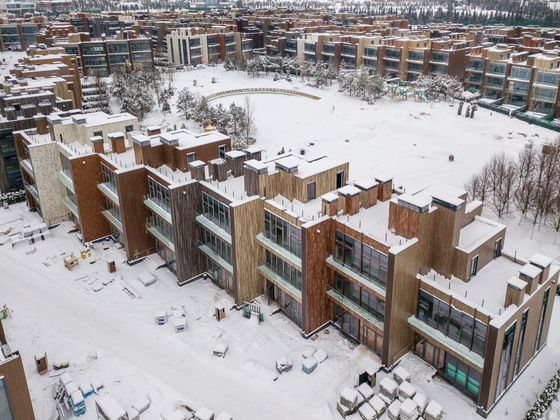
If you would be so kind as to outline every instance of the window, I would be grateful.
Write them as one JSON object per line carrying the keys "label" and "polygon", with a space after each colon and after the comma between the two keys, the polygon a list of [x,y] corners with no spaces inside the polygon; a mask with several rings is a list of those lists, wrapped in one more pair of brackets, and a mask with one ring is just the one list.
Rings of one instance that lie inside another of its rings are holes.
{"label": "window", "polygon": [[316,182],[312,181],[314,182],[309,182],[307,185],[307,199],[308,201],[312,200],[316,198]]}
{"label": "window", "polygon": [[508,383],[509,369],[513,347],[513,343],[515,335],[516,324],[514,322],[506,331],[504,335],[502,350],[499,367],[498,380],[496,394],[497,397],[501,395],[505,390]]}
{"label": "window", "polygon": [[213,251],[226,261],[231,264],[232,260],[232,254],[231,245],[223,241],[219,238],[210,232],[205,230],[204,233],[204,244],[206,245]]}
{"label": "window", "polygon": [[541,311],[539,320],[538,331],[536,341],[535,354],[539,349],[540,351],[541,345],[542,335],[544,324],[544,320],[546,313],[548,300],[549,296],[550,288],[545,291],[541,308]]}
{"label": "window", "polygon": [[99,137],[103,137],[103,132],[101,131],[94,131],[93,134],[94,137],[99,136]]}
{"label": "window", "polygon": [[298,257],[301,257],[301,230],[296,226],[275,215],[265,209],[265,225],[264,236],[282,247]]}
{"label": "window", "polygon": [[206,193],[202,193],[202,199],[203,215],[218,226],[223,229],[229,233],[231,232],[230,221],[230,212],[229,207]]}
{"label": "window", "polygon": [[446,379],[451,382],[451,384],[468,395],[477,400],[479,392],[481,376],[479,372],[466,365],[450,354],[446,353],[445,358],[445,362],[443,374]]}
{"label": "window", "polygon": [[468,349],[482,356],[484,355],[487,326],[468,314],[463,312],[422,290],[420,289],[417,315],[418,319],[430,326],[440,331],[445,335],[457,342],[463,345]]}
{"label": "window", "polygon": [[101,167],[102,183],[105,185],[115,193],[117,193],[117,189],[116,176],[114,172],[109,169],[109,168],[102,164],[101,163]]}
{"label": "window", "polygon": [[526,327],[528,316],[529,310],[526,310],[523,314],[520,326],[520,330],[517,348],[515,361],[514,368],[514,376],[518,376],[519,371],[524,340]]}
{"label": "window", "polygon": [[344,185],[345,172],[343,171],[339,171],[341,172],[337,172],[336,177],[336,188],[342,188]]}
{"label": "window", "polygon": [[388,257],[384,254],[367,245],[363,244],[356,239],[339,231],[336,231],[335,238],[335,250],[334,259],[338,262],[344,265],[382,287],[386,286],[388,263]]}
{"label": "window", "polygon": [[267,250],[266,249],[265,256],[266,266],[281,277],[287,282],[294,286],[296,289],[301,290],[302,286],[301,272],[293,267],[283,260],[274,254]]}
{"label": "window", "polygon": [[152,177],[148,177],[148,195],[151,201],[155,202],[157,205],[171,215],[171,209],[170,196],[169,189],[164,186],[156,181]]}
{"label": "window", "polygon": [[187,156],[187,163],[190,163],[196,160],[196,153],[192,152],[194,153],[188,153]]}
{"label": "window", "polygon": [[128,133],[133,131],[134,127],[133,125],[128,125],[126,126],[125,127],[125,133]]}
{"label": "window", "polygon": [[225,154],[227,150],[227,146],[225,145],[220,145],[219,147],[218,145],[219,158],[224,159],[225,159]]}
{"label": "window", "polygon": [[478,264],[478,255],[477,255],[473,257],[471,261],[470,276],[471,277],[475,276],[477,274]]}
{"label": "window", "polygon": [[336,272],[334,282],[334,289],[344,296],[352,301],[361,307],[379,321],[384,323],[385,305],[384,301],[380,299],[373,294],[363,288],[359,287]]}
{"label": "window", "polygon": [[6,384],[4,380],[4,377],[0,377],[0,418],[4,420],[14,420],[10,404],[8,397]]}

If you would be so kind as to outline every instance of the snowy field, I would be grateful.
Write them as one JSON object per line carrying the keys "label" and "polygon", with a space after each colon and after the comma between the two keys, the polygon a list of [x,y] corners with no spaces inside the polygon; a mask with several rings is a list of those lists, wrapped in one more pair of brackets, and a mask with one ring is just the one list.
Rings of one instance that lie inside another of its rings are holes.
{"label": "snowy field", "polygon": [[[37,418],[48,420],[54,411],[50,388],[57,378],[37,375],[33,356],[46,351],[50,361],[70,361],[69,371],[77,382],[102,381],[109,393],[127,409],[140,398],[150,395],[155,403],[143,419],[154,419],[184,403],[194,406],[205,405],[216,411],[227,410],[237,419],[340,419],[334,407],[338,392],[352,381],[351,374],[379,361],[375,355],[361,346],[355,347],[332,328],[320,333],[316,340],[304,340],[293,323],[280,314],[272,314],[267,306],[263,324],[243,318],[240,312],[230,309],[233,303],[225,293],[208,281],[200,280],[179,289],[170,273],[155,269],[161,262],[156,255],[131,268],[124,263],[124,253],[112,246],[95,245],[92,256],[70,272],[63,267],[63,254],[79,254],[81,244],[60,226],[52,230],[53,237],[33,245],[19,244],[13,249],[8,245],[0,246],[0,266],[3,270],[0,285],[2,299],[12,310],[12,319],[3,322],[10,344],[22,354]],[[491,414],[490,419],[520,418],[556,368],[560,354],[560,334],[555,327],[542,354],[528,369]],[[434,369],[410,353],[401,362],[413,375],[412,382],[419,390],[442,404],[449,419],[477,419],[473,402],[438,378],[432,379]],[[11,226],[13,230],[40,221],[35,213],[29,213],[22,204],[7,210],[0,209],[0,229]],[[184,333],[175,333],[170,325],[156,326],[153,312],[184,307],[188,327]],[[302,351],[310,346],[325,350],[329,357],[309,376],[301,372]],[[274,362],[282,356],[287,356],[294,361],[294,369],[275,380]],[[142,271],[156,273],[160,281],[146,289],[135,277]],[[217,342],[228,343],[229,349],[225,359],[212,357],[212,350]],[[217,302],[226,306],[226,318],[219,322],[212,315]],[[89,397],[85,420],[95,419],[93,397]],[[108,258],[117,262],[117,273],[109,274],[105,268]],[[553,323],[560,321],[560,305],[556,305]],[[96,293],[96,286],[111,279],[115,280]],[[126,286],[138,295],[133,299],[122,290]],[[36,252],[26,255],[34,247]]]}
{"label": "snowy field", "polygon": [[[396,185],[406,189],[424,186],[437,181],[461,188],[473,173],[478,171],[493,154],[503,151],[514,156],[530,141],[538,144],[555,139],[559,133],[480,108],[472,119],[457,115],[457,103],[444,102],[430,103],[382,99],[370,105],[363,101],[338,92],[335,84],[332,88],[319,89],[309,86],[300,79],[273,81],[272,75],[253,77],[241,72],[227,72],[220,66],[177,72],[175,76],[176,92],[186,86],[194,93],[206,95],[231,89],[258,87],[288,88],[321,96],[320,101],[303,97],[267,94],[230,96],[215,100],[210,103],[228,105],[233,102],[243,106],[247,96],[251,102],[257,129],[257,144],[265,149],[265,155],[272,157],[282,149],[298,151],[304,148],[310,153],[327,155],[350,161],[350,179],[387,174],[394,176]],[[508,224],[506,247],[524,257],[529,257],[537,251],[553,257],[560,265],[560,253],[555,241],[555,232],[548,226],[537,227],[534,233],[530,224],[512,215],[505,215],[501,221]],[[177,112],[164,116],[159,112],[151,112],[142,123],[146,126],[156,124],[171,128],[185,124],[191,129],[201,130],[194,122],[186,122]],[[490,209],[486,209],[486,216],[495,218]],[[449,162],[449,155],[454,155],[454,162]],[[177,92],[172,102],[172,109],[177,96]],[[197,86],[192,85],[196,78]]]}

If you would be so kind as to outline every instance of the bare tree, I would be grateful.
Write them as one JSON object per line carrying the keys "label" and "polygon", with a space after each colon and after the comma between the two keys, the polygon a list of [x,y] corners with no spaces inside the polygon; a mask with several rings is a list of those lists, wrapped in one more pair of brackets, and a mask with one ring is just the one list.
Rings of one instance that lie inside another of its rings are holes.
{"label": "bare tree", "polygon": [[517,209],[521,214],[523,218],[525,218],[535,191],[535,165],[537,158],[537,153],[533,143],[529,142],[524,149],[519,153],[517,161],[517,166],[518,182],[514,194],[514,203]]}
{"label": "bare tree", "polygon": [[494,155],[490,161],[486,166],[489,177],[492,203],[494,210],[500,219],[508,209],[512,198],[514,186],[517,176],[517,172],[515,164],[513,160],[503,152],[502,153]]}
{"label": "bare tree", "polygon": [[241,126],[242,134],[247,144],[253,144],[255,141],[256,132],[257,132],[254,120],[253,109],[250,101],[248,97],[245,97],[245,113],[243,122]]}

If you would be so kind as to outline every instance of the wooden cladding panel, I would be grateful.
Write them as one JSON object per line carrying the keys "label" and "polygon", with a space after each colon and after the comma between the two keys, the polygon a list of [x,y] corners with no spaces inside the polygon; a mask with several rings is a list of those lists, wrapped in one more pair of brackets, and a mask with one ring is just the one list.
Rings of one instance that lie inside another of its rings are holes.
{"label": "wooden cladding panel", "polygon": [[34,420],[35,416],[33,410],[32,404],[26,379],[23,364],[20,356],[16,356],[11,359],[0,364],[0,377],[3,376],[5,381],[10,405],[14,419]]}
{"label": "wooden cladding panel", "polygon": [[334,250],[334,228],[335,224],[333,218],[326,218],[322,221],[312,224],[307,224],[302,229],[302,253],[303,257],[302,278],[302,307],[303,317],[302,328],[305,333],[309,333],[322,325],[330,319],[333,312],[333,306],[326,294],[327,287],[331,282],[332,273],[329,269],[326,262],[327,255],[331,255]]}
{"label": "wooden cladding panel", "polygon": [[[301,227],[302,223],[300,220],[293,216],[280,209],[275,206],[270,204],[265,201],[264,204],[264,209],[275,215],[276,215],[281,218],[298,227]],[[290,210],[290,205],[288,202],[286,203],[288,210]],[[263,216],[264,218],[264,214],[263,212]]]}
{"label": "wooden cladding panel", "polygon": [[188,148],[175,148],[175,160],[178,169],[184,172],[188,171],[187,155],[191,153],[195,153],[195,160],[199,160],[207,163],[212,160],[220,157],[219,152],[219,146],[226,145],[226,151],[231,151],[231,141],[228,137],[227,139]]}
{"label": "wooden cladding panel", "polygon": [[201,213],[201,202],[200,185],[197,181],[174,188],[170,188],[171,209],[173,224],[175,251],[177,271],[176,276],[179,281],[185,281],[205,272],[204,259],[198,248],[197,238],[199,237],[197,225],[195,218],[197,214]]}
{"label": "wooden cladding panel", "polygon": [[263,200],[257,197],[231,207],[232,231],[232,241],[234,276],[234,297],[236,304],[241,304],[244,302],[249,301],[264,293],[264,285],[263,280],[257,269],[259,262],[264,260],[263,249],[258,243],[256,239],[257,234],[263,231]]}
{"label": "wooden cladding panel", "polygon": [[390,252],[389,255],[386,291],[384,343],[382,361],[387,366],[392,366],[398,359],[412,348],[414,335],[408,324],[408,317],[416,312],[417,298],[419,286],[416,277],[419,267],[418,254],[419,242],[402,249],[399,253]]}
{"label": "wooden cladding panel", "polygon": [[336,221],[335,229],[340,231],[350,236],[351,236],[369,246],[385,254],[388,254],[389,250],[388,246],[379,242],[363,233],[356,230],[348,226],[342,222],[345,216],[340,216]]}
{"label": "wooden cladding panel", "polygon": [[147,171],[143,166],[132,170],[128,170],[117,174],[117,180],[122,221],[126,243],[127,259],[132,260],[154,253],[155,247],[155,243],[153,237],[147,232],[146,225],[150,212],[143,203],[144,197],[147,193],[147,180],[146,175]]}
{"label": "wooden cladding panel", "polygon": [[70,159],[75,195],[78,205],[78,209],[80,217],[80,224],[84,242],[89,242],[110,235],[111,231],[109,223],[101,212],[105,207],[106,201],[105,197],[97,187],[98,184],[102,182],[101,169],[99,155],[95,154],[80,156]]}

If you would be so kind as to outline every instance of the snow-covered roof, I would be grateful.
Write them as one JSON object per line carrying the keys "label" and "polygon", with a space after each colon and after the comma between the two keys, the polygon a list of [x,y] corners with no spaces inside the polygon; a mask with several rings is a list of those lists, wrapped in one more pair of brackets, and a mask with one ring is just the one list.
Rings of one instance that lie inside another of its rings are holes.
{"label": "snow-covered roof", "polygon": [[531,263],[539,267],[544,268],[548,267],[551,263],[552,259],[548,257],[541,254],[535,254],[529,259],[530,263]]}
{"label": "snow-covered roof", "polygon": [[535,278],[541,274],[542,270],[542,269],[535,265],[530,263],[527,263],[520,269],[520,273],[530,278]]}
{"label": "snow-covered roof", "polygon": [[362,191],[361,190],[355,186],[351,185],[347,185],[343,187],[342,187],[337,190],[341,195],[349,196],[353,196],[358,194]]}
{"label": "snow-covered roof", "polygon": [[181,129],[175,131],[163,133],[159,136],[162,138],[177,140],[178,142],[178,149],[187,149],[212,143],[222,141],[226,141],[229,137],[217,131],[195,133],[186,129]]}
{"label": "snow-covered roof", "polygon": [[505,257],[498,257],[485,266],[474,276],[467,282],[453,276],[447,278],[432,270],[426,276],[418,276],[423,281],[431,285],[446,294],[452,295],[455,299],[475,308],[481,312],[486,312],[492,316],[497,316],[503,309],[508,281],[517,276],[521,265],[512,261]]}
{"label": "snow-covered roof", "polygon": [[489,219],[478,216],[475,216],[475,219],[470,223],[461,229],[459,235],[459,242],[457,248],[467,253],[471,252],[501,231],[505,230],[505,226],[499,223]]}
{"label": "snow-covered roof", "polygon": [[229,157],[234,159],[246,156],[246,153],[240,150],[233,150],[225,153],[225,155]]}
{"label": "snow-covered roof", "polygon": [[352,183],[356,186],[364,190],[368,190],[373,188],[379,184],[379,182],[372,178],[373,179],[361,179],[353,181]]}
{"label": "snow-covered roof", "polygon": [[514,288],[518,290],[524,290],[527,285],[527,282],[524,281],[517,277],[511,277],[511,278],[507,280],[507,282],[508,286],[512,286]]}

